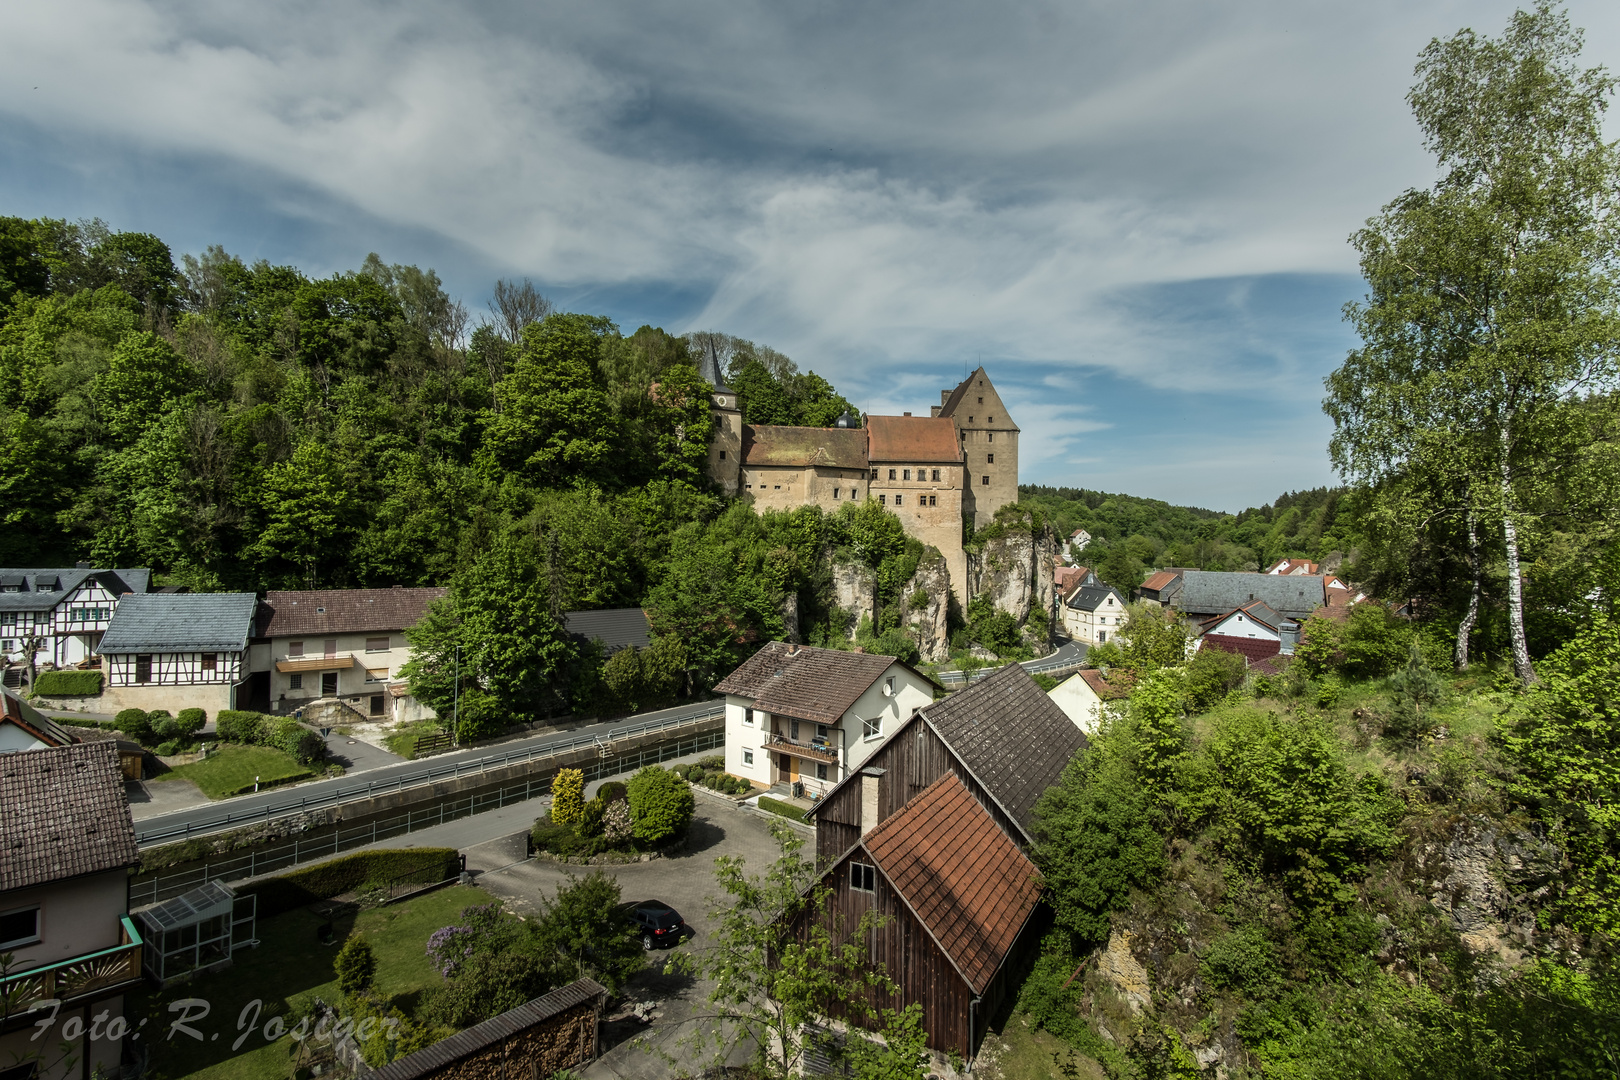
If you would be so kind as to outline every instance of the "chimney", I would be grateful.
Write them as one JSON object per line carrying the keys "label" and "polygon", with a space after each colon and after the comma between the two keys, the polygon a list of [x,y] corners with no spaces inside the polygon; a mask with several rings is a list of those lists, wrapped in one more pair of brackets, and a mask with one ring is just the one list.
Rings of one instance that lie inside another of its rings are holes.
{"label": "chimney", "polygon": [[879,791],[881,780],[887,770],[875,767],[868,767],[861,770],[861,810],[860,825],[862,837],[870,832],[880,822]]}

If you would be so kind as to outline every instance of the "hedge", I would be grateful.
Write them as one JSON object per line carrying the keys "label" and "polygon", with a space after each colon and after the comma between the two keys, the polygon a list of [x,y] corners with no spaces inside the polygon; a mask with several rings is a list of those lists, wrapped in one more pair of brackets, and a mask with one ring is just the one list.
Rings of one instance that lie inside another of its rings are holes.
{"label": "hedge", "polygon": [[258,712],[242,710],[222,710],[216,716],[216,731],[219,741],[248,745],[262,744],[266,718]]}
{"label": "hedge", "polygon": [[345,893],[359,890],[368,883],[380,883],[409,876],[415,883],[430,884],[446,880],[460,873],[459,852],[453,848],[409,848],[358,852],[299,869],[286,874],[238,886],[236,894],[257,896],[257,918],[267,918]]}
{"label": "hedge", "polygon": [[38,673],[33,690],[35,694],[46,697],[69,696],[96,696],[102,694],[103,674],[100,670],[55,670]]}
{"label": "hedge", "polygon": [[759,808],[790,819],[801,822],[805,821],[804,811],[788,803],[764,796],[762,796],[757,800]]}

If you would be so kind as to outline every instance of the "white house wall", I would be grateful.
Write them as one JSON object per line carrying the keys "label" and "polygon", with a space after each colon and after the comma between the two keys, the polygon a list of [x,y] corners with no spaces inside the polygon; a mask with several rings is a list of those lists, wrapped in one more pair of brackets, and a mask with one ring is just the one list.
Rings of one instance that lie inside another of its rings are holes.
{"label": "white house wall", "polygon": [[[348,661],[333,669],[337,674],[336,696],[365,714],[372,715],[372,698],[382,696],[382,719],[411,719],[434,714],[410,698],[392,698],[387,690],[390,679],[398,680],[400,668],[411,658],[410,645],[402,630],[274,638],[266,646],[254,645],[252,671],[269,671],[272,709],[284,714],[320,699],[323,671],[282,672],[276,669],[277,663],[288,660],[319,660],[327,655],[326,642],[334,642],[331,652],[340,662],[346,656]],[[387,649],[367,650],[368,639],[387,638]],[[296,642],[302,643],[302,653],[294,655],[289,647]]]}
{"label": "white house wall", "polygon": [[1241,612],[1228,617],[1206,633],[1225,636],[1251,638],[1270,641],[1281,641],[1280,634]]}

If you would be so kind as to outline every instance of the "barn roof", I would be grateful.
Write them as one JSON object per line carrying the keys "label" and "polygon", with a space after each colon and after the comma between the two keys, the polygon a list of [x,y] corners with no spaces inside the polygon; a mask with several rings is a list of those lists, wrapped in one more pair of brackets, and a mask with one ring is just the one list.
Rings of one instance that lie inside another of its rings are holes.
{"label": "barn roof", "polygon": [[[596,1001],[598,1010],[609,992],[590,978],[582,978],[516,1008],[454,1034],[423,1049],[397,1059],[369,1074],[372,1080],[412,1080],[443,1075],[459,1062],[506,1042],[524,1031],[541,1026],[555,1017],[588,1002]],[[508,1075],[503,1063],[492,1075]],[[478,1070],[468,1069],[471,1074],[480,1075]],[[533,1075],[542,1075],[537,1066]],[[525,1066],[522,1073],[530,1074]]]}
{"label": "barn roof", "polygon": [[0,831],[0,893],[44,883],[138,864],[139,856],[116,745],[111,741],[98,741],[0,755]]}
{"label": "barn roof", "polygon": [[600,640],[609,654],[626,647],[648,647],[651,642],[651,630],[646,614],[642,608],[617,608],[597,610],[564,612],[563,619],[566,632],[578,640],[586,642]]}
{"label": "barn roof", "polygon": [[1036,868],[953,773],[946,773],[864,837],[862,846],[977,995],[985,992],[1040,899],[1041,886]]}
{"label": "barn roof", "polygon": [[1296,575],[1285,576],[1253,573],[1221,572],[1189,570],[1183,574],[1183,587],[1179,602],[1180,609],[1190,614],[1210,615],[1227,613],[1254,600],[1262,600],[1278,613],[1291,618],[1304,620],[1325,600],[1324,578],[1318,576]]}

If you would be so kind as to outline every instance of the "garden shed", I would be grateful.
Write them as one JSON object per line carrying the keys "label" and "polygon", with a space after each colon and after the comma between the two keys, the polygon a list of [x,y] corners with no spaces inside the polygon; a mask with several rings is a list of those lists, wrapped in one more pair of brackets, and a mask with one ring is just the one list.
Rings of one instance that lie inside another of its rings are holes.
{"label": "garden shed", "polygon": [[227,963],[237,948],[256,944],[256,895],[237,896],[229,886],[213,880],[180,896],[133,912],[140,924],[147,942],[143,965],[147,974],[161,985],[200,969]]}

